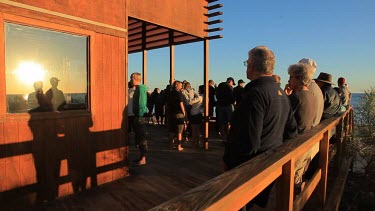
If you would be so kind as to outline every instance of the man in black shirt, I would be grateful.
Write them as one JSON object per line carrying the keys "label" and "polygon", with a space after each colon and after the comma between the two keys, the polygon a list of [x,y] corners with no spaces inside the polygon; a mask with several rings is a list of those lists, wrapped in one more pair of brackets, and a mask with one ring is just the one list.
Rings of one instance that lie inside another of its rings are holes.
{"label": "man in black shirt", "polygon": [[224,82],[220,83],[216,89],[216,96],[217,100],[216,105],[216,117],[217,125],[218,125],[221,136],[221,138],[224,143],[227,142],[227,137],[228,131],[230,127],[230,122],[232,117],[233,109],[234,111],[233,85],[235,85],[234,80],[231,76]]}
{"label": "man in black shirt", "polygon": [[215,93],[215,84],[213,80],[209,80],[209,116],[212,117],[213,117],[213,111],[216,104]]}
{"label": "man in black shirt", "polygon": [[[273,52],[264,46],[259,46],[249,51],[248,55],[247,66],[247,78],[252,81],[246,85],[244,96],[241,103],[238,108],[234,111],[227,143],[225,149],[223,160],[226,165],[226,169],[231,169],[266,151],[282,145],[285,139],[297,136],[297,126],[292,111],[288,97],[280,87],[276,84],[275,80],[272,76],[275,64],[275,58]],[[265,206],[268,198],[268,194],[272,187],[272,184],[260,194],[252,201],[261,206]]]}
{"label": "man in black shirt", "polygon": [[235,108],[237,108],[241,102],[244,91],[245,82],[241,79],[239,81],[238,79],[238,84],[233,90],[233,95],[235,103]]}
{"label": "man in black shirt", "polygon": [[177,146],[178,151],[184,150],[183,149],[181,145],[182,139],[182,134],[184,127],[184,122],[186,114],[185,112],[184,101],[184,97],[181,91],[182,89],[182,82],[176,80],[173,84],[173,89],[170,93],[167,100],[168,114],[169,140],[172,148],[173,146],[173,138],[175,133],[177,134],[178,144],[178,148]]}

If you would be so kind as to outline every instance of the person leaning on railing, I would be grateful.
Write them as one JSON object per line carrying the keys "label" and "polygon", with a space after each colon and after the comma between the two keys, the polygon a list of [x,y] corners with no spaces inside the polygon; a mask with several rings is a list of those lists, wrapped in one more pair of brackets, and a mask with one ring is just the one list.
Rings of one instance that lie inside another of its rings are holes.
{"label": "person leaning on railing", "polygon": [[[245,162],[266,151],[277,147],[283,144],[284,140],[296,137],[297,133],[297,125],[293,115],[289,100],[284,91],[276,84],[275,80],[272,76],[275,64],[275,58],[273,52],[265,46],[258,46],[249,51],[246,63],[247,69],[247,78],[252,81],[246,85],[244,96],[240,105],[234,112],[228,137],[228,141],[225,146],[225,150],[223,158],[225,170],[232,169]],[[255,203],[260,206],[265,207],[267,203],[269,194],[273,186],[273,182],[261,193],[247,205],[250,206]]]}
{"label": "person leaning on railing", "polygon": [[[289,66],[288,70],[289,78],[288,83],[285,89],[285,93],[290,96],[289,97],[294,115],[296,120],[298,129],[298,133],[301,134],[313,127],[313,122],[317,112],[313,94],[309,91],[308,87],[310,82],[309,71],[310,66],[306,64],[300,63],[298,64],[294,64]],[[295,184],[296,192],[300,191],[302,187],[302,179],[303,175],[306,171],[311,160],[312,154],[312,149],[310,149],[299,158],[295,163],[295,173],[294,180]]]}

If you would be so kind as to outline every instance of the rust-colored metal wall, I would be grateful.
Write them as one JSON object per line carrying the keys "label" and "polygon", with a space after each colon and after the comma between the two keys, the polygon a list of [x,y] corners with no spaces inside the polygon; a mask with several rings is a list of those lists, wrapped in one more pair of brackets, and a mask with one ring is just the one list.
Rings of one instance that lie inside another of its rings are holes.
{"label": "rust-colored metal wall", "polygon": [[[127,25],[126,6],[127,0],[119,0],[107,2],[75,1],[52,1],[36,0],[30,1],[24,0],[21,6],[6,3],[10,1],[0,1],[0,44],[0,93],[0,201],[10,203],[14,199],[16,205],[22,204],[24,198],[26,203],[34,203],[38,197],[42,198],[67,195],[74,192],[73,187],[77,187],[84,182],[79,178],[87,178],[87,187],[103,184],[128,175],[126,130],[122,130],[126,124],[124,113],[127,99]],[[6,107],[4,37],[4,25],[6,21],[53,30],[89,36],[89,67],[90,111],[67,111],[59,113],[19,114],[6,114]],[[62,13],[75,15],[76,17],[62,15],[32,7],[28,7],[23,4],[28,4]],[[101,25],[98,21],[103,22],[109,25]],[[87,18],[80,22],[78,18]]]}
{"label": "rust-colored metal wall", "polygon": [[104,0],[89,1],[77,0],[56,0],[52,1],[42,0],[13,0],[11,1],[49,10],[83,18],[111,25],[125,28],[126,24],[125,15],[126,15],[125,0],[112,0],[108,1]]}
{"label": "rust-colored metal wall", "polygon": [[203,22],[207,21],[207,17],[204,15],[208,11],[203,7],[208,5],[207,1],[203,0],[134,0],[129,0],[129,17],[133,17],[142,20],[173,29],[203,38],[208,35],[203,29],[207,29],[207,25]]}

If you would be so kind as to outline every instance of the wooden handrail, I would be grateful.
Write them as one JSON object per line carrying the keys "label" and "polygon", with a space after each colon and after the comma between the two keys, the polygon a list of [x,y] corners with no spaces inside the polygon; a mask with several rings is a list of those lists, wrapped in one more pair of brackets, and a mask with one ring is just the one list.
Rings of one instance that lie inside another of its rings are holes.
{"label": "wooden handrail", "polygon": [[[277,148],[268,151],[250,160],[235,168],[216,177],[201,185],[156,207],[151,210],[238,210],[245,205],[256,196],[270,184],[279,178],[281,183],[279,191],[283,192],[278,199],[278,209],[283,210],[301,210],[313,191],[317,188],[321,197],[322,206],[324,206],[326,195],[327,180],[329,139],[334,128],[342,122],[345,124],[344,128],[353,121],[343,121],[346,116],[351,118],[353,109],[349,108],[346,112],[339,116],[333,117],[322,122],[317,126],[298,137]],[[304,190],[294,199],[294,163],[298,158],[314,146],[317,142],[320,142],[319,154],[320,162],[319,168]],[[349,130],[352,128],[352,124],[348,126]]]}

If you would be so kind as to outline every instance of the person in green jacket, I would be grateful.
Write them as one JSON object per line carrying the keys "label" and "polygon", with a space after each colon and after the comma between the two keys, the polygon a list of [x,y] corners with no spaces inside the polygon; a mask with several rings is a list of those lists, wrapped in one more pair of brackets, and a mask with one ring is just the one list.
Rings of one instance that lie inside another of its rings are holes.
{"label": "person in green jacket", "polygon": [[130,79],[132,83],[136,88],[134,92],[133,99],[133,103],[132,107],[134,115],[133,121],[135,136],[136,145],[139,147],[139,151],[140,153],[139,158],[134,161],[139,165],[146,165],[146,154],[148,149],[147,144],[146,130],[145,125],[146,121],[144,115],[147,111],[147,87],[141,83],[141,74],[137,72],[131,74]]}

